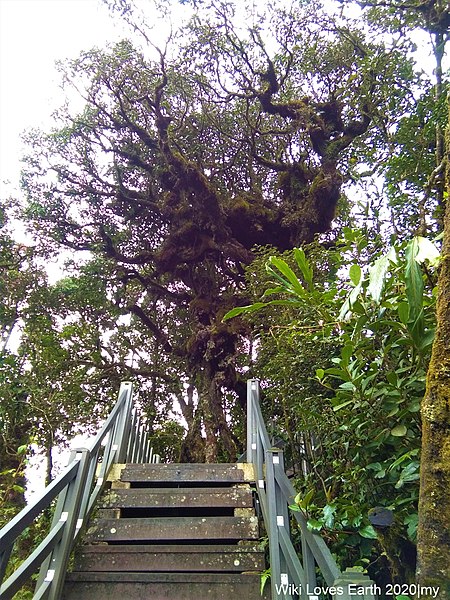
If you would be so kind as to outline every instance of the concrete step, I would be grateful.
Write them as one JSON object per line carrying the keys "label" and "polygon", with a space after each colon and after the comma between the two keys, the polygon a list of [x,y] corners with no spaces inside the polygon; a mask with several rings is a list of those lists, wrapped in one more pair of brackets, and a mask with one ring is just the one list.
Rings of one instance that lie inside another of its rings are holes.
{"label": "concrete step", "polygon": [[138,518],[102,519],[93,522],[86,532],[85,541],[89,543],[96,542],[121,543],[165,541],[218,540],[233,540],[258,539],[259,535],[257,516],[247,516],[245,517],[180,517]]}
{"label": "concrete step", "polygon": [[167,464],[128,464],[123,468],[120,478],[121,482],[126,482],[131,484],[131,486],[138,484],[167,484],[175,486],[181,483],[200,483],[215,484],[219,483],[224,484],[231,484],[248,481],[245,476],[245,471],[236,464],[184,464],[171,463]]}
{"label": "concrete step", "polygon": [[100,500],[98,507],[110,509],[121,508],[210,508],[215,507],[222,508],[253,507],[252,490],[247,486],[234,486],[230,488],[191,488],[187,487],[179,488],[154,488],[150,489],[144,488],[114,489],[107,492]]}
{"label": "concrete step", "polygon": [[245,600],[268,600],[269,585],[266,585],[265,595],[260,596],[260,576],[255,573],[250,574],[188,573],[70,573],[67,578],[61,600],[131,600],[205,600],[228,600],[236,598],[245,598]]}
{"label": "concrete step", "polygon": [[257,544],[235,545],[185,545],[181,546],[165,545],[97,545],[83,546],[77,553],[75,560],[74,571],[117,572],[242,572],[256,571],[260,572],[265,569],[264,552]]}

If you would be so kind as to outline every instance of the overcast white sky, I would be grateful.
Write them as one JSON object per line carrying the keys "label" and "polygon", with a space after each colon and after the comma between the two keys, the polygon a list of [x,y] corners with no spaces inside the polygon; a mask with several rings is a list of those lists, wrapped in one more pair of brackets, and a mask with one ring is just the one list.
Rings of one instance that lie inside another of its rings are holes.
{"label": "overcast white sky", "polygon": [[[20,161],[23,150],[20,140],[21,133],[26,129],[42,126],[47,129],[51,122],[51,114],[61,103],[63,97],[59,86],[59,77],[54,66],[56,60],[77,56],[80,51],[95,46],[104,46],[107,42],[124,37],[124,31],[119,22],[113,23],[105,6],[98,0],[0,0],[0,198],[17,193],[21,166]],[[44,466],[40,467],[41,459],[37,457],[34,461],[36,468],[29,471],[29,491],[38,491],[43,485]]]}
{"label": "overcast white sky", "polygon": [[[113,22],[105,6],[98,0],[0,0],[0,176],[1,196],[16,189],[19,176],[21,150],[20,133],[26,129],[49,124],[51,111],[58,107],[60,95],[58,75],[54,67],[55,60],[78,56],[79,51],[95,46],[104,46],[107,42],[123,37],[123,30],[118,22]],[[9,180],[11,184],[4,186],[4,180]]]}

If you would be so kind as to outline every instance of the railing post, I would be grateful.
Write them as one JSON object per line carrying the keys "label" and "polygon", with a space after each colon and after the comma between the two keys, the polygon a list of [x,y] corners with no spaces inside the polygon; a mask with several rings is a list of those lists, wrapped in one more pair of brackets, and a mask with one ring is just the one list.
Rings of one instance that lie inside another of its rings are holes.
{"label": "railing post", "polygon": [[[290,540],[290,518],[287,501],[278,483],[278,479],[284,472],[284,463],[283,450],[276,448],[271,448],[266,453],[266,480],[267,510],[269,526],[269,544],[271,576],[272,597],[282,600],[290,600],[298,595],[297,589],[302,596],[305,581],[303,577],[303,571],[296,555],[289,557],[289,566],[287,556],[286,540]],[[299,572],[295,564],[297,560]]]}
{"label": "railing post", "polygon": [[313,553],[307,542],[306,538],[302,533],[301,537],[302,557],[303,567],[305,574],[306,580],[310,589],[314,589],[317,585],[316,570],[316,564]]}
{"label": "railing post", "polygon": [[287,574],[282,574],[279,541],[278,529],[280,522],[277,517],[277,506],[275,490],[274,465],[273,461],[274,456],[271,450],[266,451],[266,488],[267,510],[267,521],[266,525],[269,541],[269,552],[270,560],[271,582],[272,598],[279,598],[283,600],[287,597],[283,592],[279,593],[281,585],[285,584],[288,585]]}
{"label": "railing post", "polygon": [[[47,582],[51,582],[49,587],[48,600],[60,600],[62,589],[76,530],[83,494],[89,493],[89,489],[86,489],[86,481],[89,464],[90,451],[86,449],[76,450],[76,455],[80,455],[79,464],[77,475],[70,483],[64,493],[65,495],[63,500],[58,507],[58,511],[55,515],[55,521],[64,521],[65,525],[63,534],[61,540],[52,552],[49,562],[43,564],[43,568],[48,569],[40,577],[38,584]],[[36,592],[39,591],[37,587]]]}
{"label": "railing post", "polygon": [[256,452],[257,434],[256,425],[255,402],[259,402],[259,381],[255,379],[247,381],[247,436],[246,459],[248,463],[256,464]]}
{"label": "railing post", "polygon": [[113,447],[117,447],[116,457],[115,462],[120,464],[126,460],[126,453],[131,424],[132,400],[133,386],[131,382],[123,382],[120,387],[119,394],[119,400],[124,394],[125,397],[120,416],[117,422],[117,428],[115,431],[113,443]]}

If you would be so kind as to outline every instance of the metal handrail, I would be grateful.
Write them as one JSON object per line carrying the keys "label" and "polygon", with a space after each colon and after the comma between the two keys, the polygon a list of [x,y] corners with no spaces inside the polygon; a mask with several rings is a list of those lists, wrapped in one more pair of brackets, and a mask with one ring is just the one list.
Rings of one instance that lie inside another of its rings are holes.
{"label": "metal handrail", "polygon": [[[150,447],[148,431],[145,425],[141,424],[136,411],[133,411],[133,386],[129,381],[121,384],[118,400],[99,432],[87,448],[73,450],[66,468],[45,490],[7,524],[0,532],[0,585],[0,600],[10,600],[19,591],[32,575],[40,570],[33,599],[56,600],[60,598],[69,559],[75,542],[84,523],[86,523],[94,505],[106,482],[111,466],[116,463],[137,462],[159,462],[160,458]],[[17,539],[45,510],[50,508],[54,500],[57,500],[50,529],[42,542],[7,579],[3,581],[14,544]]]}
{"label": "metal handrail", "polygon": [[253,465],[257,492],[263,518],[269,541],[270,573],[272,598],[279,600],[294,600],[298,598],[305,598],[312,600],[329,596],[323,586],[317,587],[316,573],[318,569],[332,597],[347,600],[353,598],[357,587],[359,599],[373,599],[376,586],[367,576],[349,569],[345,572],[341,572],[328,547],[322,538],[308,529],[307,522],[303,514],[297,511],[291,511],[297,522],[301,537],[301,561],[291,540],[289,505],[293,505],[296,492],[284,469],[283,451],[278,448],[272,448],[260,407],[260,388],[258,379],[248,380],[247,389],[247,438],[246,461]]}

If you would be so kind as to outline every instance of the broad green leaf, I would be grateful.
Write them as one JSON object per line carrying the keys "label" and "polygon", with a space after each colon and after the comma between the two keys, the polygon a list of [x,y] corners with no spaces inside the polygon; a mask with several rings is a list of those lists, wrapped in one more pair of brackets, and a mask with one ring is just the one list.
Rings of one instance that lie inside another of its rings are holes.
{"label": "broad green leaf", "polygon": [[306,292],[298,278],[293,271],[285,261],[275,256],[271,256],[268,262],[279,270],[286,278],[291,286],[293,290],[298,296],[303,297],[306,295]]}
{"label": "broad green leaf", "polygon": [[404,524],[407,525],[407,532],[410,539],[415,540],[416,536],[417,529],[418,523],[418,514],[416,513],[415,513],[407,515],[404,519]]}
{"label": "broad green leaf", "polygon": [[336,512],[336,507],[332,505],[328,504],[323,508],[324,522],[326,527],[328,528],[332,528],[334,524],[335,518],[334,516]]}
{"label": "broad green leaf", "polygon": [[405,436],[407,432],[407,428],[404,424],[399,424],[392,429],[391,430],[391,435],[395,437],[401,437]]}
{"label": "broad green leaf", "polygon": [[251,305],[240,307],[236,307],[227,312],[221,321],[225,321],[235,317],[242,314],[251,313],[261,309],[267,305],[267,303],[262,302],[258,302]]}
{"label": "broad green leaf", "polygon": [[440,251],[431,241],[426,238],[421,236],[416,237],[418,249],[417,251],[416,260],[418,263],[422,263],[427,259],[433,266],[437,266],[439,264],[440,256]]}
{"label": "broad green leaf", "polygon": [[398,384],[398,379],[397,375],[395,371],[391,371],[387,373],[386,376],[387,379],[390,384],[396,387]]}
{"label": "broad green leaf", "polygon": [[316,369],[316,375],[319,380],[322,380],[324,378],[325,372],[323,369],[319,368],[320,369]]}
{"label": "broad green leaf", "polygon": [[309,262],[306,257],[305,252],[300,248],[294,248],[294,256],[298,265],[307,284],[310,289],[314,288],[313,287],[313,270]]}
{"label": "broad green leaf", "polygon": [[285,288],[282,286],[278,286],[274,288],[269,288],[265,290],[262,296],[262,297],[266,297],[270,295],[281,293],[285,291]]}
{"label": "broad green leaf", "polygon": [[354,287],[348,296],[346,300],[342,306],[341,310],[340,310],[338,319],[343,320],[351,310],[357,299],[359,295],[361,288],[361,282]]}
{"label": "broad green leaf", "polygon": [[350,266],[349,273],[350,278],[353,284],[356,286],[360,283],[361,279],[362,273],[361,267],[357,264],[354,264]]}
{"label": "broad green leaf", "polygon": [[368,539],[377,539],[377,534],[375,530],[372,525],[366,525],[365,527],[361,528],[358,532],[361,537]]}
{"label": "broad green leaf", "polygon": [[342,348],[341,352],[341,356],[343,360],[343,362],[347,365],[354,351],[354,346],[350,344],[347,344]]}
{"label": "broad green leaf", "polygon": [[354,383],[350,381],[346,382],[345,382],[340,385],[339,384],[339,389],[345,390],[348,391],[353,391],[356,389]]}
{"label": "broad green leaf", "polygon": [[301,493],[297,494],[294,500],[298,510],[298,507],[305,509],[309,506],[314,495],[315,491],[314,489],[310,489],[304,496]]}
{"label": "broad green leaf", "polygon": [[422,314],[423,304],[423,279],[421,270],[416,260],[418,249],[417,239],[415,238],[406,246],[406,267],[405,272],[406,292],[409,308],[409,314],[408,323],[416,325]]}
{"label": "broad green leaf", "polygon": [[421,336],[420,342],[418,346],[420,350],[424,350],[428,347],[431,346],[434,340],[435,334],[435,330],[433,329],[429,329],[431,330],[426,331],[422,337]]}
{"label": "broad green leaf", "polygon": [[324,524],[315,519],[308,519],[307,523],[308,529],[315,531],[319,531],[322,529],[323,525]]}
{"label": "broad green leaf", "polygon": [[397,309],[400,321],[405,325],[408,323],[409,313],[409,306],[407,302],[401,302],[400,304],[399,302]]}
{"label": "broad green leaf", "polygon": [[349,400],[337,406],[333,407],[333,411],[336,412],[339,410],[340,410],[346,406],[347,406],[354,403],[354,402],[353,398],[352,400]]}
{"label": "broad green leaf", "polygon": [[386,275],[389,269],[390,263],[397,264],[397,257],[395,248],[391,247],[388,253],[375,261],[369,269],[369,278],[368,293],[376,303],[380,302],[383,289],[386,278]]}

